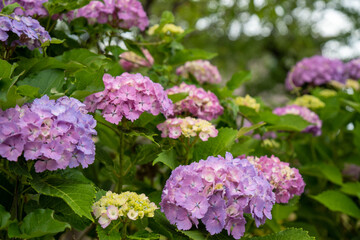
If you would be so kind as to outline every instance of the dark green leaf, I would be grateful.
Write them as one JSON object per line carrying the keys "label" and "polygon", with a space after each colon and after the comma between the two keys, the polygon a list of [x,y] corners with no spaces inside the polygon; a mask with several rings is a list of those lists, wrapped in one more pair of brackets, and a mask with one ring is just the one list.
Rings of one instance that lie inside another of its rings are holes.
{"label": "dark green leaf", "polygon": [[121,233],[120,235],[119,231],[115,230],[110,231],[111,225],[104,229],[99,225],[96,226],[96,231],[99,238],[99,240],[117,240],[121,239]]}
{"label": "dark green leaf", "polygon": [[252,240],[315,240],[314,238],[309,236],[307,232],[301,229],[291,228],[290,228],[283,231],[265,236],[259,237],[254,237],[250,239]]}
{"label": "dark green leaf", "polygon": [[205,51],[201,49],[186,49],[181,51],[180,51],[170,58],[169,63],[172,64],[176,65],[177,64],[182,64],[188,61],[196,60],[198,59],[202,59],[209,60],[213,58],[218,55],[216,53],[212,53]]}
{"label": "dark green leaf", "polygon": [[11,216],[10,213],[6,211],[4,207],[1,204],[0,207],[0,230],[6,228],[9,222]]}

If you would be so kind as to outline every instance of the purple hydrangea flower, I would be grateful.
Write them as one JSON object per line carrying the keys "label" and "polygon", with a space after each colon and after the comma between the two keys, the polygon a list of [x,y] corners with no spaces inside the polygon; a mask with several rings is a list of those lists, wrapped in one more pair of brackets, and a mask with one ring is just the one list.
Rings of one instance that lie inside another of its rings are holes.
{"label": "purple hydrangea flower", "polygon": [[63,97],[56,100],[50,100],[46,95],[39,99],[35,99],[32,104],[25,105],[21,107],[12,108],[0,112],[0,155],[5,158],[11,161],[17,161],[19,157],[23,154],[25,160],[36,160],[35,167],[36,172],[41,172],[47,170],[51,171],[68,167],[75,167],[81,165],[85,168],[94,161],[95,153],[95,145],[92,140],[92,136],[98,134],[95,130],[96,122],[91,115],[88,115],[84,104],[73,98]]}
{"label": "purple hydrangea flower", "polygon": [[360,58],[357,59],[355,59],[345,64],[345,73],[346,79],[360,80]]}
{"label": "purple hydrangea flower", "polygon": [[248,156],[247,160],[251,163],[260,171],[261,171],[273,187],[276,197],[276,203],[287,203],[295,195],[300,195],[304,192],[305,184],[297,168],[289,168],[289,163],[280,161],[279,158],[272,155],[271,157],[264,156],[257,158],[259,157]]}
{"label": "purple hydrangea flower", "polygon": [[209,83],[213,84],[217,83],[221,83],[222,79],[217,67],[211,64],[209,61],[205,60],[194,60],[196,61],[191,61],[187,62],[182,66],[181,66],[176,70],[176,74],[180,75],[186,78],[188,78],[190,73],[202,84],[206,82]]}
{"label": "purple hydrangea flower", "polygon": [[149,21],[147,16],[140,2],[136,0],[104,0],[104,2],[98,1],[92,1],[87,5],[79,9],[77,13],[77,17],[84,17],[88,19],[91,24],[97,22],[102,24],[107,23],[114,27],[118,27],[128,29],[132,27],[137,27],[143,31],[149,25]]}
{"label": "purple hydrangea flower", "polygon": [[305,58],[296,64],[288,74],[286,80],[286,89],[291,90],[298,87],[302,87],[306,85],[316,86],[325,84],[333,80],[339,82],[344,83],[346,79],[344,77],[344,64],[340,60],[334,59],[329,59],[325,57],[321,56],[314,56],[309,58]]}
{"label": "purple hydrangea flower", "polygon": [[187,230],[191,228],[193,224],[197,226],[200,219],[205,225],[207,230],[211,235],[221,232],[224,228],[229,232],[227,233],[237,239],[244,235],[246,221],[243,214],[248,213],[252,215],[257,226],[264,224],[267,218],[271,219],[271,210],[275,202],[275,195],[272,191],[272,187],[262,174],[246,159],[233,158],[230,153],[226,153],[225,158],[220,156],[216,157],[210,157],[206,160],[202,160],[193,163],[187,166],[180,166],[175,169],[167,181],[162,194],[161,209],[165,214],[171,224],[176,224],[178,229],[183,230]]}
{"label": "purple hydrangea flower", "polygon": [[305,128],[303,131],[304,132],[312,133],[315,136],[320,136],[322,132],[321,133],[322,122],[319,117],[316,113],[308,109],[308,108],[295,105],[289,105],[291,106],[279,107],[274,109],[273,112],[274,114],[279,115],[279,116],[288,114],[297,115],[301,116],[303,119],[313,124]]}
{"label": "purple hydrangea flower", "polygon": [[[29,17],[21,17],[13,14],[9,17],[5,16],[0,16],[0,41],[4,42],[7,46],[27,46],[31,50],[36,48],[40,48],[42,43],[46,42],[51,40],[49,33],[42,27],[38,21]],[[9,33],[14,33],[19,38],[14,41],[8,43]]]}
{"label": "purple hydrangea flower", "polygon": [[86,98],[84,103],[86,104],[87,108],[90,112],[94,112],[97,108],[103,110],[102,113],[105,119],[111,123],[118,124],[121,120],[124,117],[129,120],[133,121],[139,118],[140,114],[146,111],[154,115],[158,115],[161,111],[165,116],[173,115],[173,108],[172,101],[168,98],[166,93],[160,84],[152,82],[149,78],[138,73],[136,74],[123,73],[121,76],[113,77],[108,74],[104,75],[103,79],[105,86],[105,90],[91,95]]}
{"label": "purple hydrangea flower", "polygon": [[167,90],[167,94],[170,95],[180,93],[186,93],[189,95],[184,99],[175,103],[174,108],[174,114],[178,115],[185,114],[189,114],[197,117],[203,119],[210,121],[210,120],[215,119],[222,114],[224,110],[215,94],[209,91],[206,91],[202,88],[198,88],[194,85],[188,85],[184,83],[181,83],[180,86],[175,86]]}
{"label": "purple hydrangea flower", "polygon": [[[47,16],[48,12],[47,11],[43,5],[43,3],[48,2],[48,0],[5,0],[6,5],[15,3],[19,3],[19,5],[23,8],[16,8],[14,12],[16,15],[31,16]],[[1,1],[0,6],[0,11],[3,7],[3,5]]]}

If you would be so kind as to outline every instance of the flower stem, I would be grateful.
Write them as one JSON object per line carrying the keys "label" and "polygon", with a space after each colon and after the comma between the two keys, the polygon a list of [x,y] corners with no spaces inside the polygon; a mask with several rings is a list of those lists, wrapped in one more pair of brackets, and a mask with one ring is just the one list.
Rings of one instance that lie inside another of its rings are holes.
{"label": "flower stem", "polygon": [[123,240],[127,239],[127,225],[128,223],[126,219],[123,223],[123,226],[121,236],[121,240]]}
{"label": "flower stem", "polygon": [[119,177],[116,190],[117,190],[118,193],[120,193],[122,192],[123,182],[123,168],[124,150],[124,133],[120,131],[119,134],[120,139],[119,154]]}

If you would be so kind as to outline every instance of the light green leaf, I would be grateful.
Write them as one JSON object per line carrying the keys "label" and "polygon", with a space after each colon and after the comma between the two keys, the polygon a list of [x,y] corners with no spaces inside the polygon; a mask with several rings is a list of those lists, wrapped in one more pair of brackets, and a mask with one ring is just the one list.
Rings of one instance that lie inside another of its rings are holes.
{"label": "light green leaf", "polygon": [[339,169],[335,166],[323,163],[315,163],[317,164],[306,165],[300,168],[301,173],[307,175],[321,177],[326,179],[336,184],[341,185],[342,183],[342,175]]}
{"label": "light green leaf", "polygon": [[237,71],[232,77],[226,84],[227,88],[232,91],[238,88],[245,82],[251,80],[252,76],[251,72],[245,71]]}
{"label": "light green leaf", "polygon": [[154,165],[159,162],[163,163],[167,166],[172,170],[173,170],[178,166],[180,165],[176,158],[176,151],[173,149],[169,149],[171,150],[166,150],[159,154],[157,158],[153,161],[153,165]]}
{"label": "light green leaf", "polygon": [[54,211],[49,209],[37,209],[29,214],[24,218],[22,223],[18,225],[17,222],[10,224],[8,230],[8,234],[10,238],[21,238],[25,239],[39,237],[50,234],[55,234],[63,231],[67,228],[71,228],[69,224],[54,219]]}
{"label": "light green leaf", "polygon": [[180,101],[186,98],[189,94],[187,93],[175,93],[177,94],[172,94],[168,95],[169,99],[171,99],[173,103],[179,102]]}
{"label": "light green leaf", "polygon": [[179,231],[189,237],[190,239],[197,240],[205,240],[207,239],[206,236],[204,236],[202,232],[196,230],[193,230],[189,231]]}
{"label": "light green leaf", "polygon": [[305,120],[301,117],[297,115],[288,114],[280,116],[278,116],[270,112],[263,112],[259,114],[259,119],[260,121],[264,121],[272,125],[268,126],[267,125],[268,130],[274,130],[293,131],[301,131],[305,129],[306,127],[310,125],[310,123]]}
{"label": "light green leaf", "polygon": [[6,61],[1,59],[0,60],[0,70],[1,68],[0,75],[0,80],[4,78],[10,78],[12,73],[12,65]]}
{"label": "light green leaf", "polygon": [[80,8],[88,4],[91,0],[81,0],[73,1],[55,0],[49,0],[43,4],[48,11],[50,16],[55,14],[57,13],[66,12]]}
{"label": "light green leaf", "polygon": [[168,23],[173,23],[175,21],[174,14],[173,16],[172,12],[168,11],[164,11],[161,16],[160,25],[160,26]]}
{"label": "light green leaf", "polygon": [[73,211],[81,217],[84,216],[92,221],[93,221],[91,214],[91,207],[93,203],[95,196],[95,188],[92,183],[83,176],[79,171],[73,170],[69,170],[62,174],[58,173],[50,175],[45,178],[36,177],[31,183],[32,187],[38,192],[42,194],[54,197],[58,197],[62,199],[70,206]]}
{"label": "light green leaf", "polygon": [[10,213],[5,210],[5,209],[1,204],[0,206],[0,230],[6,228],[9,223],[10,217],[11,217]]}
{"label": "light green leaf", "polygon": [[323,192],[316,196],[310,196],[314,199],[318,201],[324,205],[332,211],[339,211],[355,218],[360,219],[360,210],[357,205],[353,202],[351,198],[340,192],[332,190],[328,190]]}
{"label": "light green leaf", "polygon": [[239,130],[237,134],[237,138],[239,138],[243,136],[247,133],[261,127],[262,126],[263,126],[267,123],[261,122],[256,124],[255,124],[249,127],[243,127]]}
{"label": "light green leaf", "polygon": [[360,200],[360,182],[350,182],[343,184],[340,190],[345,193],[350,195],[358,197]]}
{"label": "light green leaf", "polygon": [[224,155],[226,151],[229,151],[234,142],[237,137],[238,131],[234,129],[230,128],[222,128],[218,130],[218,136],[214,138],[209,138],[209,140],[195,144],[193,158],[194,161],[197,161],[201,159],[207,159],[208,156],[211,156]]}
{"label": "light green leaf", "polygon": [[9,4],[4,7],[1,11],[2,14],[9,15],[13,13],[15,9],[19,7],[22,8],[19,3],[11,3],[13,4]]}

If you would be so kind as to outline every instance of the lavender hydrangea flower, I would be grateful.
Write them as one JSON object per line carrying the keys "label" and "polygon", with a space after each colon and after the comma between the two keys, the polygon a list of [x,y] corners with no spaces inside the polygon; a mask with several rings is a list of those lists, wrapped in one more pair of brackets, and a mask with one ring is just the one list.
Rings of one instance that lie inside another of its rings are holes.
{"label": "lavender hydrangea flower", "polygon": [[172,101],[168,98],[166,93],[160,84],[152,82],[149,78],[138,73],[136,74],[123,73],[121,76],[113,77],[108,74],[104,75],[103,79],[105,86],[105,90],[91,95],[86,98],[84,102],[90,112],[94,112],[97,109],[101,109],[105,119],[111,123],[118,124],[121,120],[124,117],[129,120],[133,121],[139,118],[143,112],[148,112],[154,115],[158,115],[161,111],[165,116],[173,115],[173,108]]}
{"label": "lavender hydrangea flower", "polygon": [[[30,17],[21,17],[13,14],[8,17],[6,16],[0,16],[0,41],[4,42],[7,46],[27,46],[31,50],[36,48],[40,48],[42,43],[51,40],[49,33],[40,25],[38,21]],[[9,34],[17,35],[18,39],[12,42],[8,42]]]}
{"label": "lavender hydrangea flower", "polygon": [[346,79],[360,80],[360,58],[357,59],[355,59],[345,64],[345,73]]}
{"label": "lavender hydrangea flower", "polygon": [[300,195],[304,192],[305,184],[297,168],[289,168],[289,163],[280,161],[280,159],[272,155],[271,157],[263,156],[259,158],[258,157],[248,156],[247,159],[250,163],[254,165],[257,169],[263,173],[266,178],[270,183],[274,189],[275,194],[277,203],[287,203],[295,195]]}
{"label": "lavender hydrangea flower", "polygon": [[167,90],[167,94],[170,95],[180,93],[186,93],[189,95],[184,99],[175,103],[174,108],[174,113],[177,115],[185,114],[189,114],[197,117],[203,119],[210,121],[210,120],[215,119],[223,113],[223,107],[221,106],[219,101],[215,94],[209,91],[206,92],[203,88],[198,88],[194,85],[188,85],[184,83],[181,83],[180,86],[175,86]]}
{"label": "lavender hydrangea flower", "polygon": [[39,99],[35,99],[33,103],[19,107],[12,108],[0,112],[0,151],[0,155],[10,161],[16,161],[23,153],[25,160],[36,160],[35,167],[35,172],[42,172],[46,170],[51,170],[64,169],[68,166],[72,168],[81,165],[85,168],[94,162],[95,150],[95,145],[92,140],[92,136],[98,134],[95,130],[96,122],[91,115],[88,115],[84,104],[73,98],[63,97],[56,100],[50,100],[46,95]]}
{"label": "lavender hydrangea flower", "polygon": [[193,163],[187,166],[180,166],[175,169],[167,181],[162,193],[161,210],[165,215],[171,224],[176,224],[178,229],[183,230],[189,230],[193,225],[197,226],[200,220],[204,223],[208,232],[213,235],[221,232],[224,228],[229,232],[227,233],[237,239],[244,235],[246,221],[243,214],[248,212],[255,220],[256,226],[264,224],[267,218],[272,219],[271,210],[275,202],[275,195],[272,191],[272,187],[262,174],[258,172],[254,166],[246,159],[233,158],[230,153],[226,153],[225,158],[220,156],[216,157],[210,157],[206,160],[202,160]]}
{"label": "lavender hydrangea flower", "polygon": [[102,24],[107,23],[114,27],[118,27],[128,29],[132,27],[137,27],[143,31],[149,25],[149,21],[147,16],[140,2],[136,0],[104,0],[104,2],[96,1],[92,1],[87,5],[79,9],[77,13],[77,17],[84,17],[88,19],[91,24],[97,22]]}
{"label": "lavender hydrangea flower", "polygon": [[316,113],[308,109],[308,108],[295,105],[289,105],[291,106],[279,107],[274,109],[273,113],[280,116],[283,115],[289,114],[298,115],[302,117],[305,120],[313,124],[305,128],[303,131],[304,132],[312,133],[315,136],[320,136],[321,132],[322,122],[319,117]]}
{"label": "lavender hydrangea flower", "polygon": [[[30,16],[47,16],[48,12],[47,11],[43,5],[43,3],[48,2],[48,0],[5,0],[6,5],[15,3],[19,3],[19,4],[22,8],[19,7],[15,9],[14,13],[17,15]],[[0,3],[0,10],[4,7],[2,3]]]}
{"label": "lavender hydrangea flower", "polygon": [[340,60],[334,59],[329,59],[325,57],[321,56],[314,56],[309,58],[305,58],[296,64],[288,74],[286,80],[286,89],[291,90],[298,87],[302,87],[307,84],[307,85],[316,86],[325,84],[333,80],[339,82],[344,83],[346,79],[344,77],[344,64]]}
{"label": "lavender hydrangea flower", "polygon": [[196,60],[194,61],[190,61],[186,62],[183,66],[181,66],[176,70],[176,74],[180,75],[186,78],[188,78],[190,73],[202,84],[206,82],[213,84],[220,83],[221,83],[222,79],[217,67],[211,64],[209,61],[205,60]]}

